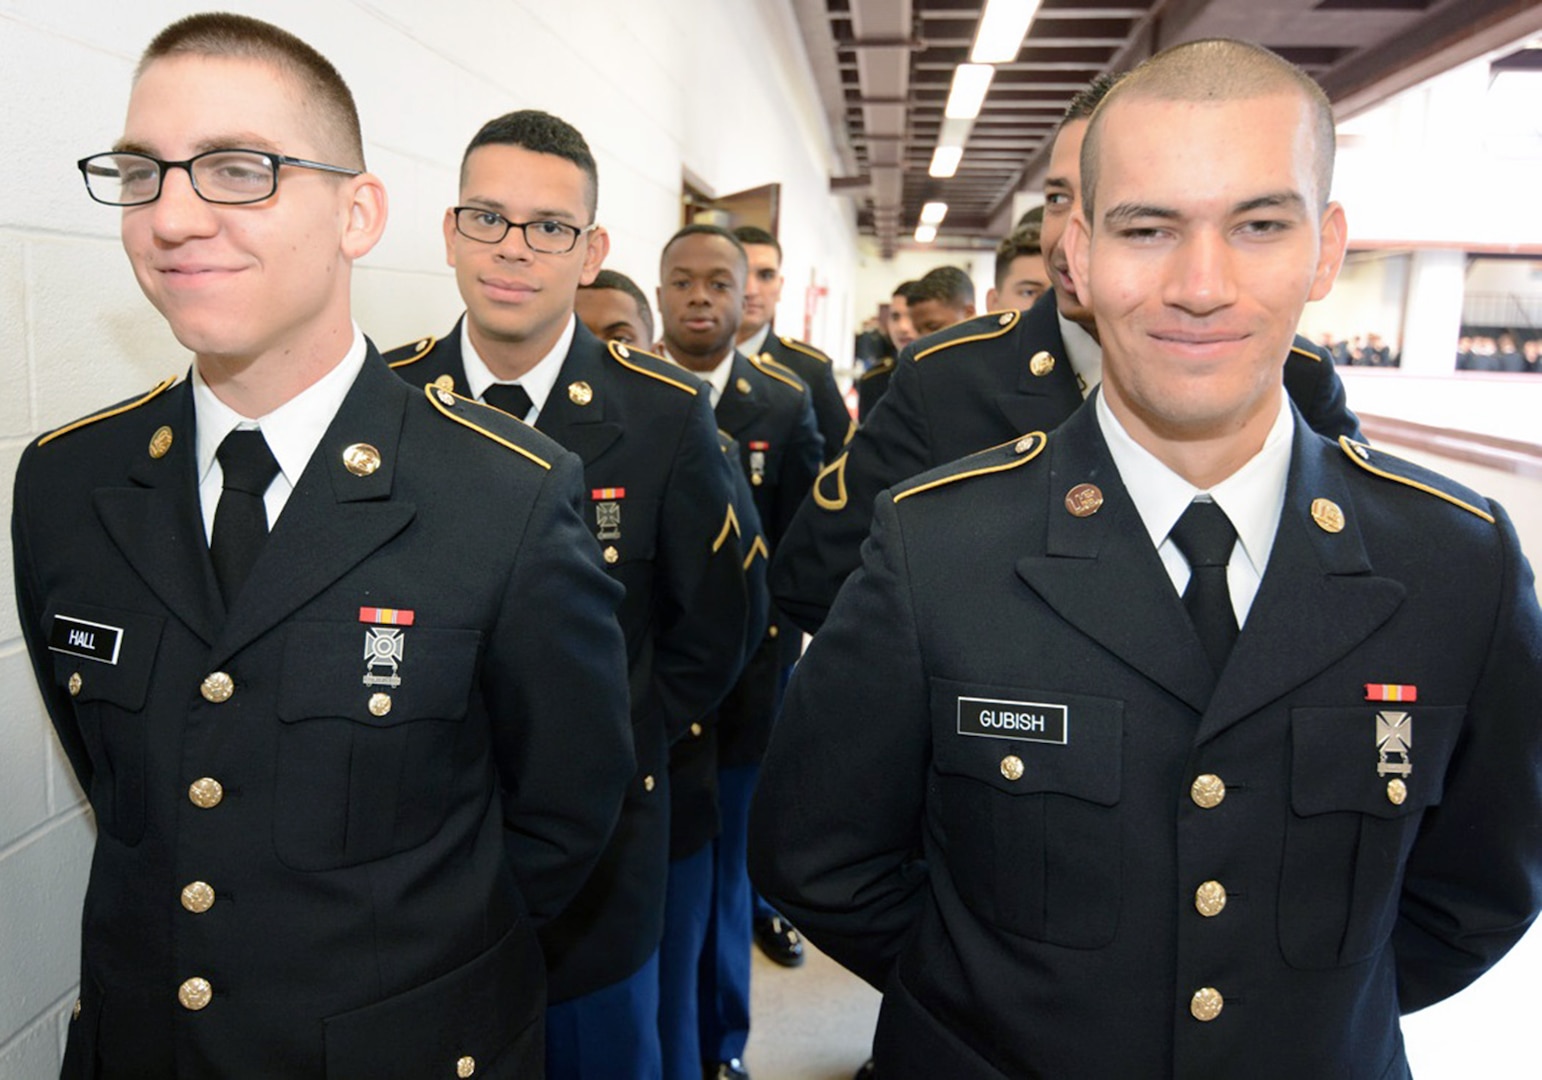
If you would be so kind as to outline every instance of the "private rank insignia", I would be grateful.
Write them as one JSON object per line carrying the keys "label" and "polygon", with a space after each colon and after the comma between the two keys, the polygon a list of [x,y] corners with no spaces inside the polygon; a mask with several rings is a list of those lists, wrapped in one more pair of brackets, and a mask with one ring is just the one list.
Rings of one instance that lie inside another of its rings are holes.
{"label": "private rank insignia", "polygon": [[602,542],[620,539],[621,515],[621,503],[626,494],[624,486],[613,488],[596,488],[591,490],[591,498],[594,502],[597,531],[597,539]]}
{"label": "private rank insignia", "polygon": [[402,684],[398,669],[404,658],[404,631],[398,627],[412,626],[416,615],[412,609],[400,609],[361,607],[359,611],[359,622],[367,624],[364,645],[364,656],[366,671],[362,679],[363,685],[372,687],[383,686],[397,688]]}
{"label": "private rank insignia", "polygon": [[758,486],[763,485],[765,476],[766,455],[770,448],[769,442],[761,440],[748,441],[750,478],[751,485]]}

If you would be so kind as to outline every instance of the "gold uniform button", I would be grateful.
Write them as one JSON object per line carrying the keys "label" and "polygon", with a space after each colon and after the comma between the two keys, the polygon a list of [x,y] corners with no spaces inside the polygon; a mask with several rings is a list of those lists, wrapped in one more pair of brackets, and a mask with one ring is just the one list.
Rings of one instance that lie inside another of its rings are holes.
{"label": "gold uniform button", "polygon": [[206,883],[201,881],[194,881],[183,888],[181,892],[181,903],[184,908],[191,913],[200,914],[209,910],[214,904],[216,895],[214,889]]}
{"label": "gold uniform button", "polygon": [[79,672],[74,672],[69,676],[67,684],[68,693],[72,696],[77,696],[81,691],[83,684],[83,679]]}
{"label": "gold uniform button", "polygon": [[751,476],[750,481],[752,485],[757,487],[762,485],[764,481],[762,474],[756,473]]}
{"label": "gold uniform button", "polygon": [[82,1012],[83,1007],[82,1000],[77,998],[74,1003],[71,1013],[71,1021],[78,1020]]}
{"label": "gold uniform button", "polygon": [[735,386],[737,391],[742,395],[748,395],[751,391],[751,383],[745,378],[741,377],[736,380]]}
{"label": "gold uniform button", "polygon": [[448,406],[453,406],[456,401],[454,394],[448,390],[441,387],[436,390],[436,395],[441,404]]}
{"label": "gold uniform button", "polygon": [[615,353],[622,359],[628,359],[631,354],[627,345],[623,343],[618,342],[614,344]]}
{"label": "gold uniform button", "polygon": [[645,792],[651,792],[655,789],[656,783],[655,778],[651,775],[646,775],[643,780],[643,785]]}
{"label": "gold uniform button", "polygon": [[1190,793],[1192,801],[1198,806],[1205,809],[1211,809],[1219,805],[1226,798],[1226,786],[1220,778],[1212,774],[1202,774],[1193,781]]}
{"label": "gold uniform button", "polygon": [[211,703],[223,703],[227,701],[233,696],[235,685],[231,676],[224,672],[217,671],[207,676],[200,685],[200,694],[207,701]]}
{"label": "gold uniform button", "polygon": [[347,470],[355,476],[366,477],[377,471],[381,463],[381,455],[374,446],[364,443],[354,443],[343,450],[342,459]]}
{"label": "gold uniform button", "polygon": [[775,639],[779,637],[779,627],[773,624],[768,627],[767,636],[772,639]]}
{"label": "gold uniform button", "polygon": [[212,986],[207,980],[200,977],[194,977],[183,982],[178,989],[178,1000],[184,1008],[190,1011],[199,1011],[206,1007],[212,999]]}
{"label": "gold uniform button", "polygon": [[1394,805],[1400,806],[1405,802],[1408,793],[1406,783],[1401,779],[1395,778],[1388,782],[1386,792],[1388,800]]}
{"label": "gold uniform button", "polygon": [[368,703],[369,712],[376,717],[385,717],[392,709],[392,700],[390,695],[382,692],[378,692],[370,696]]}
{"label": "gold uniform button", "polygon": [[1037,377],[1042,377],[1051,373],[1056,365],[1055,357],[1047,351],[1038,351],[1030,360],[1030,372]]}
{"label": "gold uniform button", "polygon": [[442,374],[435,379],[431,385],[439,390],[448,391],[453,391],[455,386],[455,381],[453,376],[448,374]]}
{"label": "gold uniform button", "polygon": [[188,790],[189,799],[194,805],[204,809],[209,809],[218,805],[223,800],[223,788],[219,781],[206,777],[197,780],[192,783]]}
{"label": "gold uniform button", "polygon": [[1021,778],[1025,770],[1024,764],[1019,756],[1009,755],[1001,759],[1000,768],[1001,775],[1010,781],[1015,781]]}
{"label": "gold uniform button", "polygon": [[1016,318],[1015,313],[1007,312],[999,316],[998,324],[1002,326],[1007,326]]}
{"label": "gold uniform button", "polygon": [[606,546],[603,551],[603,558],[606,563],[613,565],[619,561],[619,553],[616,547],[612,546]]}
{"label": "gold uniform button", "polygon": [[694,737],[700,737],[703,731],[703,729],[700,723],[693,722],[690,726],[690,734]]}
{"label": "gold uniform button", "polygon": [[169,452],[174,440],[172,428],[163,425],[154,432],[149,443],[148,451],[152,459],[161,459]]}
{"label": "gold uniform button", "polygon": [[1224,1004],[1224,999],[1220,992],[1213,988],[1205,987],[1196,991],[1191,999],[1190,1011],[1194,1018],[1202,1022],[1210,1022],[1217,1018],[1223,1010]]}
{"label": "gold uniform button", "polygon": [[472,1077],[476,1069],[476,1062],[474,1057],[468,1055],[459,1058],[456,1064],[456,1076],[462,1080]]}
{"label": "gold uniform button", "polygon": [[1200,885],[1196,891],[1194,901],[1196,909],[1203,917],[1210,918],[1216,916],[1225,908],[1228,898],[1226,890],[1218,881],[1210,880]]}

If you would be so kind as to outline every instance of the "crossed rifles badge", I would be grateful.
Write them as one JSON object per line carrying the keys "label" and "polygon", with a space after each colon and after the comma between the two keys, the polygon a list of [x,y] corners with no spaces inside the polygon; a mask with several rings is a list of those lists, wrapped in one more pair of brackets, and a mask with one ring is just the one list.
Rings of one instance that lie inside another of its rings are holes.
{"label": "crossed rifles badge", "polygon": [[362,679],[363,685],[371,687],[387,686],[396,689],[402,684],[398,669],[404,658],[404,631],[396,627],[412,626],[415,616],[414,610],[362,607],[359,610],[359,622],[367,624],[364,643],[364,656],[366,671]]}
{"label": "crossed rifles badge", "polygon": [[[1387,798],[1395,805],[1401,805],[1407,797],[1406,777],[1412,773],[1411,755],[1412,719],[1407,711],[1384,710],[1376,714],[1376,742],[1378,753],[1377,775],[1382,777],[1391,776],[1387,786]],[[1396,702],[1413,702],[1417,700],[1417,688],[1411,685],[1393,684],[1366,684],[1366,699],[1373,701]]]}
{"label": "crossed rifles badge", "polygon": [[595,510],[598,540],[603,541],[616,540],[620,538],[621,514],[621,502],[625,497],[625,487],[597,488],[591,490],[591,498],[595,503]]}

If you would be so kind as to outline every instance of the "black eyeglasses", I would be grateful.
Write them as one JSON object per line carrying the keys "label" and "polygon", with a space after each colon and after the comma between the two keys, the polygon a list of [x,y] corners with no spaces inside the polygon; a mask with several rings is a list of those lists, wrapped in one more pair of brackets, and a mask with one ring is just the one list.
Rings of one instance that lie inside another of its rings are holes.
{"label": "black eyeglasses", "polygon": [[107,205],[133,206],[151,203],[160,197],[167,169],[179,168],[188,172],[194,192],[207,203],[237,205],[261,202],[275,195],[279,166],[300,167],[351,176],[360,175],[361,170],[300,159],[265,151],[238,149],[216,149],[179,161],[166,161],[135,152],[108,152],[81,159],[77,164],[82,173],[91,199]]}
{"label": "black eyeglasses", "polygon": [[511,221],[495,211],[479,207],[461,206],[453,208],[456,231],[469,239],[488,244],[501,243],[511,230],[517,228],[522,231],[525,243],[535,252],[547,254],[566,254],[574,249],[580,237],[596,228],[593,224],[581,227],[554,220],[544,220],[520,223]]}

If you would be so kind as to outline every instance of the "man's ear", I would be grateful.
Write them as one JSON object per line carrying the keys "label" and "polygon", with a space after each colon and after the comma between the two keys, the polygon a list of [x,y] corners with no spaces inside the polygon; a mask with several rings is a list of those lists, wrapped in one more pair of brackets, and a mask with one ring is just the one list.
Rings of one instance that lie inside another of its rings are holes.
{"label": "man's ear", "polygon": [[446,208],[442,226],[445,244],[447,265],[453,268],[456,264],[455,253],[455,239],[456,233],[454,208]]}
{"label": "man's ear", "polygon": [[604,228],[596,226],[588,235],[580,281],[583,286],[592,283],[602,267],[604,260],[608,255],[610,248],[608,233]]}
{"label": "man's ear", "polygon": [[1333,201],[1323,212],[1320,228],[1320,250],[1309,299],[1315,301],[1324,298],[1331,290],[1340,271],[1347,249],[1347,221],[1342,204]]}
{"label": "man's ear", "polygon": [[383,234],[388,216],[388,199],[385,187],[378,177],[366,172],[344,182],[343,189],[346,194],[346,220],[341,242],[341,249],[344,256],[352,262],[367,254],[378,242]]}
{"label": "man's ear", "polygon": [[1071,216],[1062,242],[1067,255],[1073,292],[1078,303],[1083,307],[1091,307],[1088,284],[1090,273],[1090,239],[1091,227],[1079,207]]}

